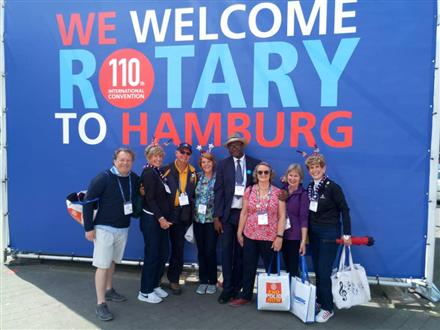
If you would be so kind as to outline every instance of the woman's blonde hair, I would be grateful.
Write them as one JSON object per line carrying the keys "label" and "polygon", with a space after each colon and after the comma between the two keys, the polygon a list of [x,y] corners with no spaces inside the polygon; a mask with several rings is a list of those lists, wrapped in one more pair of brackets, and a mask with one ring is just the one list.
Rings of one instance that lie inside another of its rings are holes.
{"label": "woman's blonde hair", "polygon": [[322,167],[323,167],[327,164],[323,155],[319,154],[320,155],[312,155],[307,158],[305,162],[305,164],[308,170],[312,165],[318,165]]}
{"label": "woman's blonde hair", "polygon": [[145,155],[147,159],[152,156],[157,155],[159,155],[163,157],[165,156],[165,153],[162,147],[158,145],[148,145],[145,149]]}

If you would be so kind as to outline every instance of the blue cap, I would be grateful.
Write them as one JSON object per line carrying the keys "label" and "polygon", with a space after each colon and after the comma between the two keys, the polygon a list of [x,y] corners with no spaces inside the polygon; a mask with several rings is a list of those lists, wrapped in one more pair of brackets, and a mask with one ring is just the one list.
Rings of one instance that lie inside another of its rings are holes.
{"label": "blue cap", "polygon": [[177,148],[177,150],[179,150],[188,149],[192,154],[192,146],[189,144],[185,142],[184,142],[180,144],[179,144]]}

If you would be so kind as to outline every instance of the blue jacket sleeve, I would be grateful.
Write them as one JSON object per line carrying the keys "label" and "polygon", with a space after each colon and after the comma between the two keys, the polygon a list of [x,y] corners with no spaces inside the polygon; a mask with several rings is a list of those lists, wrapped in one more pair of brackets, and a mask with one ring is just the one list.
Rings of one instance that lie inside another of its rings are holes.
{"label": "blue jacket sleeve", "polygon": [[148,209],[153,213],[157,220],[161,218],[163,215],[159,206],[157,202],[156,190],[157,188],[155,182],[155,173],[151,170],[146,170],[143,174],[142,179],[142,183],[144,187],[145,191],[145,195],[144,197],[145,203]]}
{"label": "blue jacket sleeve", "polygon": [[343,234],[346,235],[351,235],[351,221],[349,209],[348,205],[341,187],[337,184],[334,184],[333,189],[334,193],[333,195],[334,201],[340,213],[341,213],[343,229]]}
{"label": "blue jacket sleeve", "polygon": [[308,228],[309,205],[309,200],[307,191],[306,190],[301,193],[301,199],[299,215],[300,227],[303,228]]}
{"label": "blue jacket sleeve", "polygon": [[223,168],[224,162],[221,162],[216,170],[216,177],[214,187],[214,217],[218,217],[220,218],[223,216],[225,199],[224,201],[224,172]]}
{"label": "blue jacket sleeve", "polygon": [[[85,201],[89,201],[97,198],[101,198],[102,195],[106,187],[108,179],[108,175],[104,172],[94,178],[91,182],[88,188],[87,193],[85,197]],[[94,229],[93,219],[94,203],[87,203],[83,205],[84,228],[86,232]]]}

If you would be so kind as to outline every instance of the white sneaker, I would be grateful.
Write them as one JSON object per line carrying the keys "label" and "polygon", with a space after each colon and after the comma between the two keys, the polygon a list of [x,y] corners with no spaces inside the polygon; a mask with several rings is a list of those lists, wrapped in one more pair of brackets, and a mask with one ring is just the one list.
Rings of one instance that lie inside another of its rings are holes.
{"label": "white sneaker", "polygon": [[154,293],[159,297],[161,298],[165,298],[168,297],[169,294],[163,289],[160,287],[158,287],[154,289]]}
{"label": "white sneaker", "polygon": [[324,323],[328,321],[334,314],[333,312],[328,311],[321,309],[321,310],[316,316],[316,322],[320,323]]}
{"label": "white sneaker", "polygon": [[162,302],[162,298],[155,294],[157,293],[152,292],[148,294],[145,294],[141,292],[139,292],[138,296],[138,300],[145,302],[150,303],[156,304]]}
{"label": "white sneaker", "polygon": [[205,294],[208,286],[207,284],[200,284],[197,289],[196,292],[196,293],[201,295]]}
{"label": "white sneaker", "polygon": [[207,294],[212,294],[216,293],[216,285],[211,285],[213,284],[209,285],[208,284],[206,291]]}

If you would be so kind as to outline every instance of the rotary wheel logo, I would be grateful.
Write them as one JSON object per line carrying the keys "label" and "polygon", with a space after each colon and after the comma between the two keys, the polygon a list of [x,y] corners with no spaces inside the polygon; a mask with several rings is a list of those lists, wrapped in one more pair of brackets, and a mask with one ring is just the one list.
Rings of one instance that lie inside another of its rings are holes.
{"label": "rotary wheel logo", "polygon": [[144,54],[134,49],[120,49],[109,55],[102,64],[99,75],[99,82],[101,93],[108,102],[114,106],[120,108],[127,109],[139,106],[149,97],[153,88],[155,76],[152,64]]}

